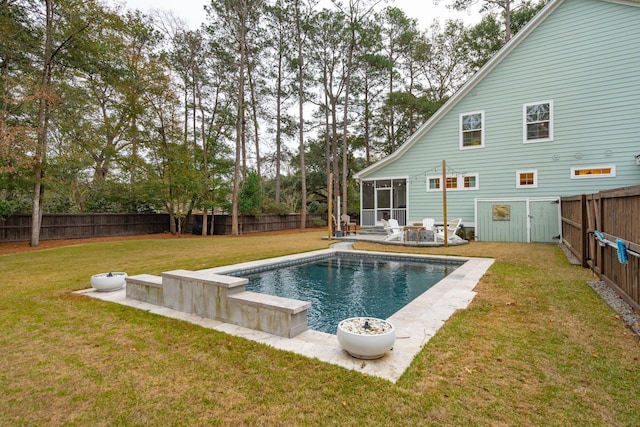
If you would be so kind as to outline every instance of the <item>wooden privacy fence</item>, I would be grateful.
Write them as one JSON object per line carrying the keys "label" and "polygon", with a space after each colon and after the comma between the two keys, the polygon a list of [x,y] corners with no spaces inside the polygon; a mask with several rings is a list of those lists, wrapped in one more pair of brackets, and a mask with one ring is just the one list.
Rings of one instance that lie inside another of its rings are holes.
{"label": "wooden privacy fence", "polygon": [[580,261],[583,267],[591,268],[605,282],[618,292],[621,297],[640,312],[640,185],[599,192],[595,194],[574,196],[561,198],[561,215],[563,242]]}
{"label": "wooden privacy fence", "polygon": [[[40,236],[40,240],[71,239],[158,233],[170,232],[169,214],[43,214]],[[295,229],[300,227],[300,214],[289,214],[287,215],[270,215],[248,216],[239,218],[240,229],[242,233]],[[0,221],[0,242],[6,242],[29,241],[31,236],[31,215],[13,215],[4,221]],[[231,234],[231,223],[232,219],[230,215],[215,215],[213,222],[213,234],[220,235]],[[202,226],[202,215],[192,215],[183,232],[188,233],[201,234]],[[307,214],[306,228],[314,228],[326,223],[327,215]],[[197,227],[193,226],[199,222],[201,231],[196,232]],[[211,230],[211,217],[209,217],[209,226],[207,230]]]}
{"label": "wooden privacy fence", "polygon": [[[240,216],[238,220],[240,233],[246,233],[287,230],[300,228],[301,214],[294,214],[278,215],[274,214],[272,215],[244,216]],[[212,218],[208,216],[208,233],[213,228],[213,234],[218,235],[227,235],[231,234],[232,224],[232,215],[215,215],[212,222]],[[305,225],[306,228],[315,228],[326,223],[327,214],[307,214]],[[185,232],[188,233],[201,234],[202,224],[202,215],[192,215],[192,219],[188,222]]]}
{"label": "wooden privacy fence", "polygon": [[[70,239],[128,235],[160,233],[169,231],[169,214],[43,214],[40,235],[40,240]],[[31,214],[27,215],[12,215],[4,221],[0,221],[0,242],[29,241],[31,236]]]}

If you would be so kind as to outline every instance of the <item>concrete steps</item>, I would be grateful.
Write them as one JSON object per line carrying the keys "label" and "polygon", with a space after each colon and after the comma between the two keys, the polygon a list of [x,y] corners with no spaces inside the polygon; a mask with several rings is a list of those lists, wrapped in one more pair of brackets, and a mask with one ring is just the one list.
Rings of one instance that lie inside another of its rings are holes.
{"label": "concrete steps", "polygon": [[361,227],[359,233],[359,234],[364,235],[386,235],[387,233],[383,226],[376,226],[374,227]]}

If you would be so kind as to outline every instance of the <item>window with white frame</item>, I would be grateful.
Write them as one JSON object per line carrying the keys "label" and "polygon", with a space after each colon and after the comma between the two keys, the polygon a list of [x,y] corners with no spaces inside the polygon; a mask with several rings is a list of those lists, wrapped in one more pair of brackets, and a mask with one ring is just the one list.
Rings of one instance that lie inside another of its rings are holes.
{"label": "window with white frame", "polygon": [[616,177],[616,171],[614,165],[609,165],[605,166],[583,167],[575,167],[571,168],[571,179],[601,178],[612,177]]}
{"label": "window with white frame", "polygon": [[[446,177],[446,185],[447,191],[454,190],[452,191],[467,190],[475,190],[479,189],[479,174],[466,174],[464,175],[451,175]],[[441,180],[442,182],[442,176],[431,176],[426,178],[427,187],[427,191],[442,191]]]}
{"label": "window with white frame", "polygon": [[540,101],[542,102],[529,103],[523,105],[524,143],[543,142],[553,140],[553,101]]}
{"label": "window with white frame", "polygon": [[437,191],[441,189],[440,183],[441,179],[440,177],[428,177],[427,180],[427,191]]}
{"label": "window with white frame", "polygon": [[537,170],[521,170],[516,172],[516,188],[537,188],[538,184]]}
{"label": "window with white frame", "polygon": [[484,147],[484,111],[477,111],[479,112],[466,113],[460,114],[460,149],[480,148]]}

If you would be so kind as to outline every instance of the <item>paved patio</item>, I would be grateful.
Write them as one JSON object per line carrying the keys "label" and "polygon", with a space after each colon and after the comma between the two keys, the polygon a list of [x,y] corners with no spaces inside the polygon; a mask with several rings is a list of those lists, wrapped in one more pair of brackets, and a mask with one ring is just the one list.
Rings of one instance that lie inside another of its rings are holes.
{"label": "paved patio", "polygon": [[[360,231],[360,232],[341,236],[341,237],[332,236],[329,240],[334,240],[338,242],[359,242],[357,241],[377,243],[388,245],[401,246],[424,247],[440,247],[444,246],[444,241],[434,241],[423,239],[414,239],[412,234],[409,235],[409,238],[401,240],[393,240],[387,241],[383,240],[388,236],[385,234],[377,234],[364,232]],[[450,240],[448,243],[449,246],[468,244],[469,240]],[[323,239],[329,239],[327,232],[327,236],[324,236]]]}

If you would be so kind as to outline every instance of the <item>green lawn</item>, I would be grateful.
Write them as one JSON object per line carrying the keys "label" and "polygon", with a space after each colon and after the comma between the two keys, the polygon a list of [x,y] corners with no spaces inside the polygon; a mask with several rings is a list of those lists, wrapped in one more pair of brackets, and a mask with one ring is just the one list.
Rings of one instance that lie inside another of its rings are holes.
{"label": "green lawn", "polygon": [[[492,257],[497,261],[477,286],[478,295],[467,310],[456,313],[416,357],[412,365],[396,384],[218,332],[131,308],[73,294],[74,290],[87,288],[90,275],[107,270],[157,274],[171,269],[198,269],[328,247],[321,231],[282,235],[127,241],[87,244],[0,256],[0,425],[170,425],[174,426],[265,425],[413,426],[418,425],[640,425],[640,340],[585,282],[594,279],[589,271],[569,264],[560,249],[554,245],[477,243],[449,248],[414,249],[410,252]],[[355,248],[402,251],[399,247],[357,243]]]}

